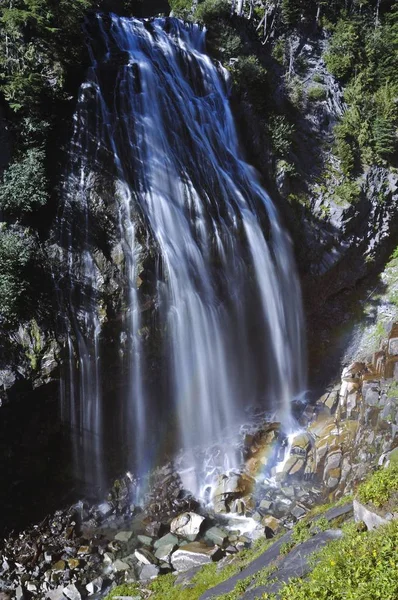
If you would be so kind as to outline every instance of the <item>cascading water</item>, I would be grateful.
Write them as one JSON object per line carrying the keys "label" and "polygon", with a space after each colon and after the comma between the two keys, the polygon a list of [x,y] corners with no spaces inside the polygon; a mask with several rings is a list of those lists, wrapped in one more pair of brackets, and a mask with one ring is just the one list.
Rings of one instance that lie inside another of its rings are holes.
{"label": "cascading water", "polygon": [[[228,73],[205,54],[205,30],[167,17],[146,21],[110,16],[96,16],[96,22],[88,24],[89,49],[92,63],[79,95],[69,173],[65,185],[65,202],[60,221],[61,242],[66,269],[61,287],[68,308],[69,382],[65,387],[66,414],[77,431],[77,455],[84,468],[80,476],[100,475],[104,442],[104,406],[100,383],[108,376],[101,351],[101,324],[104,319],[101,293],[104,283],[95,249],[95,231],[90,230],[99,198],[92,192],[93,173],[107,172],[114,181],[112,199],[117,211],[118,264],[124,274],[125,290],[120,348],[128,359],[128,384],[122,398],[122,427],[134,441],[135,471],[149,468],[149,447],[161,443],[153,432],[165,430],[156,422],[169,414],[171,430],[177,433],[176,446],[186,450],[221,442],[226,432],[242,419],[245,406],[262,402],[270,409],[276,409],[286,431],[292,428],[291,401],[305,386],[301,298],[288,236],[282,227],[272,201],[260,185],[255,171],[242,159],[228,100]],[[143,301],[139,281],[145,244],[149,244],[157,257],[155,316],[164,343],[162,369],[168,374],[161,392],[163,408],[159,413],[147,389],[147,360],[142,331]],[[239,459],[231,446],[227,452],[229,466],[236,466]],[[90,451],[85,446],[87,439],[92,439]]]}

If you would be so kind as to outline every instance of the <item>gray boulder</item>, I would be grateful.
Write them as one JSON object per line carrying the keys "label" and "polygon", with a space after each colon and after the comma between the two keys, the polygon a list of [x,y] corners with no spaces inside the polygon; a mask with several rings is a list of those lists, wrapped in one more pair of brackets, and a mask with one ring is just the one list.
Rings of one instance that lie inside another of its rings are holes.
{"label": "gray boulder", "polygon": [[189,569],[216,561],[222,558],[223,555],[219,547],[211,548],[200,542],[194,542],[181,547],[172,554],[171,561],[173,568],[177,571],[185,571]]}
{"label": "gray boulder", "polygon": [[205,518],[200,515],[192,512],[187,512],[182,514],[177,517],[171,522],[170,529],[171,533],[184,538],[190,541],[195,541],[199,534],[201,526]]}

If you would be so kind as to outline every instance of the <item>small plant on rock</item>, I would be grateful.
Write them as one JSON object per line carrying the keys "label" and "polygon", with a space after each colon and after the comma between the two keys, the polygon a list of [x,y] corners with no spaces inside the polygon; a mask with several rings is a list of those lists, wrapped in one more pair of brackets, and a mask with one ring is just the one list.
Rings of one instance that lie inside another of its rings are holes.
{"label": "small plant on rock", "polygon": [[358,496],[361,502],[366,503],[371,503],[377,507],[381,507],[388,502],[391,498],[398,490],[398,465],[392,463],[388,468],[384,468],[377,471],[366,481],[362,484],[360,486],[358,490]]}

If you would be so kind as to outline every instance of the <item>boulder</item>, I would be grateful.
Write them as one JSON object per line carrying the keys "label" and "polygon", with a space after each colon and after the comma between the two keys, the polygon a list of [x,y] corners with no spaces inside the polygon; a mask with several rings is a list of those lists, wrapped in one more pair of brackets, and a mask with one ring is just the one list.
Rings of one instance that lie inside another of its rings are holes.
{"label": "boulder", "polygon": [[171,545],[169,544],[175,545],[173,544],[178,545],[179,540],[178,537],[170,533],[168,533],[154,542],[154,548],[157,549],[161,547],[163,545]]}
{"label": "boulder", "polygon": [[157,563],[157,560],[153,554],[149,551],[144,548],[140,548],[135,550],[134,554],[136,558],[140,563],[148,565]]}
{"label": "boulder", "polygon": [[69,600],[82,600],[82,597],[78,589],[74,584],[69,585],[63,589],[63,593],[65,597]]}
{"label": "boulder", "polygon": [[133,532],[129,531],[120,531],[120,532],[116,534],[114,539],[123,543],[127,543],[133,536]]}
{"label": "boulder", "polygon": [[205,518],[195,513],[191,512],[187,512],[182,514],[177,517],[171,522],[170,529],[171,533],[190,541],[195,541],[199,534],[201,526]]}
{"label": "boulder", "polygon": [[390,355],[397,356],[398,354],[398,338],[392,338],[389,340],[388,347],[388,351]]}
{"label": "boulder", "polygon": [[144,564],[141,569],[139,575],[140,582],[141,581],[147,581],[151,579],[156,578],[159,574],[159,567],[153,564]]}
{"label": "boulder", "polygon": [[119,559],[116,560],[116,561],[112,563],[112,568],[114,572],[122,572],[127,571],[130,569],[130,565],[126,562],[123,561]]}
{"label": "boulder", "polygon": [[192,542],[180,548],[173,553],[171,560],[173,568],[177,571],[186,571],[194,567],[196,567],[219,560],[223,555],[221,551],[218,547],[211,548],[200,542]]}
{"label": "boulder", "polygon": [[205,534],[205,540],[215,545],[222,546],[228,539],[228,533],[222,529],[214,526],[207,530]]}
{"label": "boulder", "polygon": [[163,545],[162,545],[157,549],[155,553],[155,557],[161,562],[165,562],[170,563],[172,553],[179,547],[175,544],[165,544]]}
{"label": "boulder", "polygon": [[101,592],[103,585],[103,581],[102,577],[98,577],[86,585],[86,589],[89,595],[92,595]]}
{"label": "boulder", "polygon": [[389,513],[389,514],[382,516],[376,513],[374,509],[361,503],[355,498],[353,503],[354,511],[354,518],[356,522],[364,522],[368,530],[376,529],[377,528],[388,523],[390,521],[398,517],[398,515]]}
{"label": "boulder", "polygon": [[272,538],[278,531],[281,527],[282,525],[280,521],[274,517],[272,516],[266,516],[262,521],[262,525],[264,526],[265,530],[265,534],[267,538]]}
{"label": "boulder", "polygon": [[153,540],[153,538],[149,536],[145,535],[139,535],[138,534],[137,539],[141,545],[148,546],[148,547],[152,546]]}

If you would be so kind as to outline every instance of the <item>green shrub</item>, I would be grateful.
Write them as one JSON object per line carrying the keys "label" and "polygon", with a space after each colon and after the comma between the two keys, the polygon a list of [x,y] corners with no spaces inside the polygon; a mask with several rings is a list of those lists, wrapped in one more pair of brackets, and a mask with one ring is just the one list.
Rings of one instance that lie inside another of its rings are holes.
{"label": "green shrub", "polygon": [[37,113],[43,111],[42,99],[43,95],[51,98],[62,95],[65,77],[65,65],[81,62],[83,38],[80,25],[85,11],[95,4],[90,0],[60,0],[56,3],[49,0],[17,0],[7,6],[0,7],[0,68],[0,90],[12,109],[16,111],[23,110],[27,113]]}
{"label": "green shrub", "polygon": [[216,20],[228,18],[230,15],[231,8],[228,0],[205,0],[198,5],[195,15],[195,20],[203,23],[207,25],[211,23]]}
{"label": "green shrub", "polygon": [[192,0],[169,0],[169,4],[172,11],[174,15],[185,20],[192,11]]}
{"label": "green shrub", "polygon": [[45,154],[43,150],[36,148],[32,148],[27,150],[21,159],[16,162],[12,163],[4,173],[3,177],[3,181],[0,185],[0,209],[6,213],[15,216],[19,216],[32,212],[40,207],[45,205],[48,200],[48,183],[45,168]]}
{"label": "green shrub", "polygon": [[29,283],[30,267],[33,262],[35,249],[35,243],[29,232],[18,227],[8,228],[2,223],[0,226],[0,319],[3,324],[10,325],[15,324],[26,307],[27,300],[26,295],[29,289]]}
{"label": "green shrub", "polygon": [[277,156],[286,157],[290,151],[295,130],[294,125],[290,123],[284,115],[271,115],[268,124],[268,128],[274,150]]}
{"label": "green shrub", "polygon": [[351,19],[341,19],[338,21],[331,39],[328,50],[324,57],[327,68],[337,78],[345,80],[354,72],[354,70],[362,61],[364,41],[361,35],[362,31],[361,22],[352,17]]}
{"label": "green shrub", "polygon": [[389,501],[393,494],[398,492],[398,466],[394,464],[387,468],[383,468],[377,471],[366,481],[358,487],[358,496],[361,502],[366,503],[371,503],[378,507],[382,506]]}
{"label": "green shrub", "polygon": [[303,106],[304,92],[303,85],[300,78],[296,76],[289,80],[286,85],[289,99],[294,107],[300,110]]}
{"label": "green shrub", "polygon": [[350,180],[346,180],[336,187],[334,191],[334,199],[337,204],[343,203],[354,204],[358,201],[360,194],[360,186],[358,182]]}
{"label": "green shrub", "polygon": [[280,65],[284,65],[285,63],[286,42],[284,38],[285,37],[279,37],[275,42],[272,49],[272,56]]}
{"label": "green shrub", "polygon": [[325,100],[327,96],[326,90],[327,89],[323,87],[318,85],[312,87],[308,89],[307,96],[308,100],[316,102],[317,101],[321,101]]}
{"label": "green shrub", "polygon": [[314,560],[315,565],[313,570],[306,579],[294,579],[284,585],[280,593],[280,600],[396,600],[398,596],[397,557],[398,537],[398,521],[394,521],[388,525],[375,531],[367,532],[358,531],[356,524],[350,526],[346,531],[342,539],[331,542],[317,554]]}
{"label": "green shrub", "polygon": [[244,99],[254,105],[257,110],[263,110],[267,100],[267,72],[256,56],[252,55],[240,57],[234,64],[231,70],[232,77],[235,88],[239,95]]}

